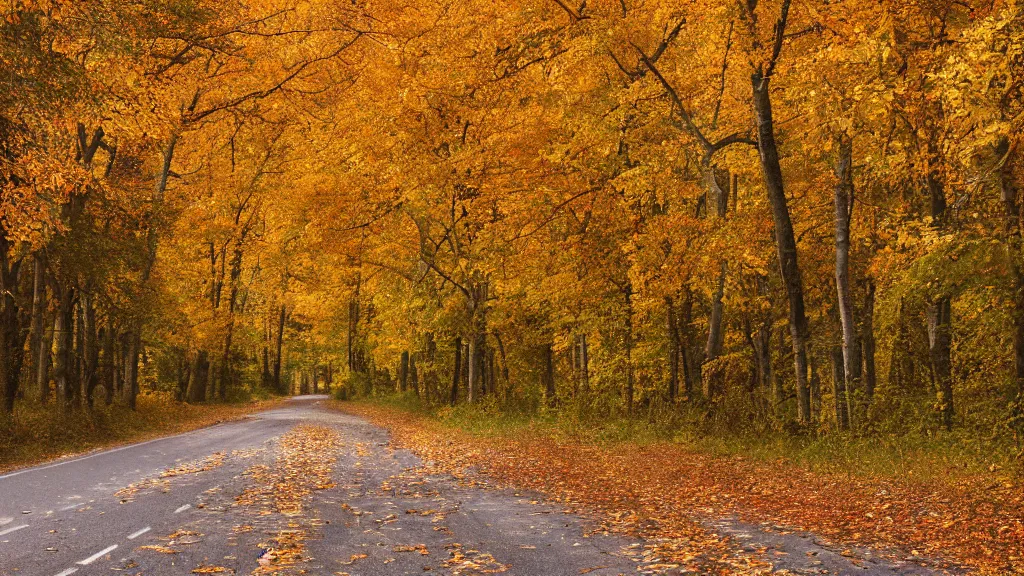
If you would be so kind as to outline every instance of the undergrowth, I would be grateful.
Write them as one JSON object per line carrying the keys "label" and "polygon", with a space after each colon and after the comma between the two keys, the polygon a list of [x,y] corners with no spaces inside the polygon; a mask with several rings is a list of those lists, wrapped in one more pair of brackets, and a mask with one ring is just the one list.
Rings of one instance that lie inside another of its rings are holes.
{"label": "undergrowth", "polygon": [[685,414],[594,415],[572,406],[534,411],[503,408],[489,398],[480,403],[435,407],[426,406],[414,393],[378,396],[362,400],[428,416],[448,426],[484,437],[547,437],[558,440],[607,445],[621,443],[648,444],[661,443],[713,456],[747,458],[762,462],[784,461],[812,471],[878,478],[944,482],[985,475],[1002,478],[1022,476],[1024,468],[1012,444],[994,439],[985,439],[964,431],[941,433],[888,433],[876,431],[839,434],[833,431],[826,434],[805,433],[797,435],[784,431],[743,429],[739,432],[720,425],[710,430]]}

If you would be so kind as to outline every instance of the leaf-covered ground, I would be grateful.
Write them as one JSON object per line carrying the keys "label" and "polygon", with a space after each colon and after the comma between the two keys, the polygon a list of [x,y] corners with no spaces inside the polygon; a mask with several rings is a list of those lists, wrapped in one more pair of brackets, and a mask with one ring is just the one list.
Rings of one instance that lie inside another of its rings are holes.
{"label": "leaf-covered ground", "polygon": [[627,443],[605,446],[559,440],[543,435],[524,437],[478,437],[444,425],[427,417],[393,408],[362,404],[343,404],[343,408],[390,430],[396,443],[410,449],[439,468],[459,475],[475,470],[508,485],[538,490],[567,505],[597,511],[610,529],[637,534],[661,543],[660,556],[667,562],[704,571],[710,561],[716,571],[742,573],[755,568],[750,559],[738,554],[735,541],[710,528],[712,522],[725,517],[813,533],[837,547],[868,547],[885,550],[902,561],[956,571],[960,565],[986,575],[1024,574],[1024,492],[1018,482],[966,479],[951,483],[928,483],[892,478],[872,479],[810,472],[788,463],[761,463],[739,458],[711,457],[671,444],[642,445]]}

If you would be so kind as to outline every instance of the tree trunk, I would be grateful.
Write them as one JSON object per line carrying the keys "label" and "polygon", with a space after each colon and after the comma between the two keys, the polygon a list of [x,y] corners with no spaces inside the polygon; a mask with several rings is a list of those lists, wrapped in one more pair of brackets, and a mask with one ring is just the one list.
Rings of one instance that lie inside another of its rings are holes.
{"label": "tree trunk", "polygon": [[274,388],[278,393],[282,394],[286,393],[282,385],[281,377],[282,357],[283,334],[284,330],[286,311],[284,304],[282,304],[278,316],[277,331],[275,345],[275,356],[273,372],[273,382]]}
{"label": "tree trunk", "polygon": [[420,393],[419,376],[416,363],[416,353],[409,355],[408,383],[412,391],[419,397]]}
{"label": "tree trunk", "polygon": [[853,207],[852,140],[845,135],[841,135],[838,140],[839,155],[835,167],[835,173],[837,180],[834,190],[835,224],[835,274],[842,343],[841,348],[844,382],[834,384],[834,390],[836,397],[836,421],[842,431],[850,428],[850,412],[847,407],[849,402],[848,395],[852,395],[859,387],[860,365],[859,346],[850,291],[849,269],[850,245],[851,239],[850,230]]}
{"label": "tree trunk", "polygon": [[489,346],[486,351],[485,364],[486,368],[485,373],[485,378],[488,383],[488,391],[493,394],[497,392],[496,365],[495,359],[496,355],[496,352],[494,348]]}
{"label": "tree trunk", "polygon": [[34,273],[30,347],[32,369],[30,375],[30,385],[35,385],[38,398],[41,403],[46,403],[49,395],[49,384],[47,376],[48,367],[47,365],[48,353],[44,356],[43,352],[45,327],[46,305],[46,267],[45,256],[43,252],[37,252],[34,256]]}
{"label": "tree trunk", "polygon": [[501,358],[502,372],[502,377],[505,383],[505,390],[504,394],[507,394],[511,387],[510,383],[507,359],[504,345],[500,333],[496,332],[494,334],[498,347],[499,353]]}
{"label": "tree trunk", "polygon": [[634,376],[633,355],[634,338],[633,329],[633,319],[632,286],[628,282],[624,292],[626,309],[625,345],[626,367],[626,377],[625,398],[626,410],[627,414],[632,414],[634,400],[635,384]]}
{"label": "tree trunk", "polygon": [[951,299],[947,297],[940,297],[929,303],[926,313],[929,351],[937,392],[937,402],[942,424],[948,431],[953,427],[954,410],[952,384],[950,327],[951,323]]}
{"label": "tree trunk", "polygon": [[554,357],[552,343],[548,343],[543,346],[542,353],[543,368],[542,377],[542,381],[545,392],[545,398],[549,406],[554,406],[557,400],[556,395],[554,372]]}
{"label": "tree trunk", "polygon": [[84,320],[82,334],[83,345],[82,374],[85,406],[90,409],[94,406],[93,394],[99,381],[98,377],[99,347],[95,307],[92,295],[86,295],[81,299],[82,315]]}
{"label": "tree trunk", "polygon": [[112,318],[108,317],[103,336],[103,349],[102,353],[103,361],[103,384],[105,391],[105,396],[104,401],[107,406],[111,405],[113,401],[115,392],[116,375],[115,340],[115,332]]}
{"label": "tree trunk", "polygon": [[[951,338],[951,297],[947,295],[940,295],[928,303],[926,312],[929,355],[937,393],[937,403],[942,424],[947,430],[952,428],[954,413],[952,382]],[[943,183],[935,167],[929,166],[925,181],[929,193],[931,222],[932,226],[940,231],[944,226],[945,213],[947,205]],[[938,146],[933,136],[928,142],[929,159],[940,157]]]}
{"label": "tree trunk", "polygon": [[454,343],[454,352],[453,375],[449,401],[451,406],[455,406],[457,402],[459,386],[461,378],[462,358],[462,341],[461,337],[456,337]]}
{"label": "tree trunk", "polygon": [[1011,311],[1013,337],[1014,391],[1015,397],[1011,414],[1017,434],[1024,430],[1024,271],[1021,267],[1020,262],[1022,255],[1022,236],[1024,232],[1017,186],[1013,176],[1014,158],[1007,156],[1011,153],[1009,140],[1003,138],[997,146],[996,151],[1002,162],[1000,170],[1000,194],[1004,209],[1006,248],[1013,303]]}
{"label": "tree trunk", "polygon": [[186,395],[186,400],[190,403],[196,403],[204,401],[206,396],[206,387],[209,376],[209,363],[206,351],[200,350],[196,352]]}
{"label": "tree trunk", "polygon": [[138,377],[138,367],[141,344],[141,340],[140,336],[137,332],[133,331],[125,334],[127,341],[124,369],[124,390],[126,405],[132,410],[136,410],[136,401],[139,390]]}
{"label": "tree trunk", "polygon": [[[708,337],[704,351],[704,366],[713,362],[721,355],[723,343],[723,318],[724,310],[723,301],[725,281],[727,266],[724,260],[720,264],[720,271],[716,283],[716,287],[712,297],[712,305],[709,317],[709,328]],[[701,373],[702,377],[703,394],[706,399],[712,399],[720,394],[722,385],[722,374],[719,368],[713,366],[709,369],[702,367]]]}
{"label": "tree trunk", "polygon": [[671,296],[666,296],[665,299],[667,310],[667,333],[669,344],[669,369],[668,398],[670,402],[675,400],[679,389],[679,373],[680,347],[678,326],[674,302]]}
{"label": "tree trunk", "polygon": [[[772,384],[773,411],[777,417],[781,417],[786,398],[782,370],[772,370],[773,377]],[[777,332],[777,339],[778,345],[777,350],[778,362],[781,364],[785,360],[786,352],[785,331],[780,328]]]}
{"label": "tree trunk", "polygon": [[0,288],[3,294],[0,298],[3,307],[0,316],[2,323],[0,327],[0,378],[3,378],[4,399],[3,404],[3,412],[7,414],[13,413],[14,403],[20,383],[20,376],[24,361],[24,349],[27,331],[22,328],[28,319],[23,317],[16,298],[19,293],[19,273],[21,260],[11,263],[8,259],[9,244],[4,230],[0,230]]}
{"label": "tree trunk", "polygon": [[50,394],[50,379],[51,357],[54,335],[54,328],[53,321],[46,322],[45,311],[42,316],[46,325],[45,329],[42,333],[42,338],[39,346],[36,352],[35,361],[36,370],[35,375],[35,384],[41,401],[45,402]]}
{"label": "tree trunk", "polygon": [[683,373],[681,380],[683,387],[683,395],[686,399],[690,399],[694,392],[695,384],[699,384],[700,378],[699,363],[694,362],[691,352],[690,328],[692,324],[692,308],[693,302],[692,295],[687,287],[679,310],[677,312],[677,332],[679,340],[681,368]]}
{"label": "tree trunk", "polygon": [[57,344],[55,356],[56,360],[54,374],[58,406],[61,411],[65,411],[71,407],[74,396],[74,384],[71,375],[72,366],[70,361],[73,344],[74,304],[75,292],[73,288],[65,286],[57,295],[59,302],[55,320],[54,332]]}
{"label": "tree trunk", "polygon": [[477,357],[478,353],[477,346],[477,339],[474,337],[470,339],[468,346],[468,370],[467,393],[467,402],[471,404],[475,401],[475,389],[477,388],[478,372],[478,368]]}
{"label": "tree trunk", "polygon": [[402,394],[406,391],[409,373],[409,352],[404,350],[401,354],[399,368],[398,372],[399,372],[398,378],[399,382],[399,390]]}
{"label": "tree trunk", "polygon": [[770,95],[770,77],[759,70],[752,75],[753,104],[757,119],[758,147],[764,182],[771,208],[781,276],[786,289],[789,305],[789,325],[794,356],[794,368],[799,422],[807,424],[810,420],[810,398],[807,377],[807,359],[806,344],[811,334],[805,311],[803,287],[797,257],[797,246],[784,187],[783,177],[775,138]]}
{"label": "tree trunk", "polygon": [[349,308],[347,338],[347,347],[348,367],[350,372],[356,372],[361,371],[357,368],[356,355],[356,349],[355,344],[358,325],[359,313],[358,302],[354,299],[349,301]]}
{"label": "tree trunk", "polygon": [[810,376],[809,379],[809,384],[811,400],[811,416],[813,421],[820,421],[822,410],[822,400],[821,379],[816,360],[816,356],[814,355],[810,345],[808,347],[808,359]]}
{"label": "tree trunk", "polygon": [[874,335],[873,320],[874,322],[875,288],[873,282],[869,282],[867,287],[863,312],[861,341],[862,351],[865,404],[869,407],[873,399],[877,384],[875,356],[876,356],[876,341]]}
{"label": "tree trunk", "polygon": [[[586,333],[582,333],[580,341],[581,375],[581,392],[585,397],[589,392],[589,352],[588,341]],[[508,379],[507,374],[507,366],[506,369],[506,380]]]}
{"label": "tree trunk", "polygon": [[[723,328],[724,310],[723,302],[725,282],[728,266],[724,259],[719,262],[719,272],[712,296],[710,313],[708,319],[708,333],[701,370],[703,395],[707,399],[713,399],[721,393],[723,375],[720,370],[713,366],[708,370],[702,366],[714,363],[721,354],[724,338]],[[721,223],[727,215],[728,198],[729,172],[710,165],[709,157],[705,162],[704,174],[709,197],[709,212],[712,205],[715,209],[715,216]]]}

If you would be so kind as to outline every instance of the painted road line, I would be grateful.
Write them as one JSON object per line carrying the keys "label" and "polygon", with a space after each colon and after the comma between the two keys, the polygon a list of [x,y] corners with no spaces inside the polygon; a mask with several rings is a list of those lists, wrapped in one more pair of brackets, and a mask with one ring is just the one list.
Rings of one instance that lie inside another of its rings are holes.
{"label": "painted road line", "polygon": [[57,574],[56,576],[69,576],[74,573],[78,571],[78,568],[71,567]]}
{"label": "painted road line", "polygon": [[128,536],[127,539],[132,540],[150,531],[152,527],[146,527],[135,532]]}
{"label": "painted road line", "polygon": [[82,565],[88,565],[119,547],[115,544],[110,546],[83,560],[77,562],[77,564]]}
{"label": "painted road line", "polygon": [[186,504],[176,509],[174,512],[176,514],[183,512],[191,508],[191,504]]}
{"label": "painted road line", "polygon": [[14,518],[12,517],[0,517],[0,526],[2,526],[10,523],[13,522]]}
{"label": "painted road line", "polygon": [[0,536],[4,536],[27,527],[30,525],[24,524],[5,529],[0,532]]}

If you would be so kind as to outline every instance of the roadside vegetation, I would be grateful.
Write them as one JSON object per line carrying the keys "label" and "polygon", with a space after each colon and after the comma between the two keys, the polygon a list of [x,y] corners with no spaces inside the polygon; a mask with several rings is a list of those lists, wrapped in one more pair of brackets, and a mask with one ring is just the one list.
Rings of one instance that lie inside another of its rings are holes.
{"label": "roadside vegetation", "polygon": [[408,393],[382,395],[354,400],[402,411],[481,438],[541,438],[607,447],[622,445],[669,445],[713,457],[739,457],[767,464],[776,463],[790,465],[810,471],[842,474],[866,478],[914,482],[955,482],[966,479],[1020,482],[1024,469],[1014,443],[992,438],[981,438],[964,432],[904,434],[876,432],[870,433],[796,435],[771,430],[758,433],[727,427],[712,429],[701,423],[699,417],[688,418],[680,411],[628,416],[596,416],[572,407],[531,412],[503,409],[491,402],[469,405],[429,407],[414,395]]}
{"label": "roadside vegetation", "polygon": [[146,392],[138,396],[135,411],[120,404],[101,405],[88,412],[59,417],[50,410],[31,403],[17,404],[13,417],[0,421],[0,473],[57,458],[188,431],[239,418],[251,413],[273,407],[277,401],[265,395],[263,399],[242,401],[232,403],[191,406],[175,400],[169,394],[160,392]]}
{"label": "roadside vegetation", "polygon": [[[921,566],[975,568],[980,574],[1003,575],[1017,573],[1024,548],[1024,501],[1020,477],[981,452],[959,446],[960,438],[889,440],[832,436],[799,440],[780,434],[765,437],[711,436],[699,438],[684,430],[639,420],[582,420],[564,414],[514,415],[479,405],[427,410],[413,397],[393,395],[334,404],[337,409],[363,416],[391,431],[395,445],[415,451],[432,469],[470,480],[540,491],[553,500],[592,515],[607,529],[644,537],[658,544],[660,557],[700,573],[743,573],[760,560],[748,557],[749,566],[737,567],[736,543],[715,534],[710,523],[726,518],[812,533],[838,550],[862,545]],[[712,558],[731,559],[731,565],[708,564]]]}

